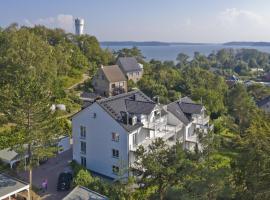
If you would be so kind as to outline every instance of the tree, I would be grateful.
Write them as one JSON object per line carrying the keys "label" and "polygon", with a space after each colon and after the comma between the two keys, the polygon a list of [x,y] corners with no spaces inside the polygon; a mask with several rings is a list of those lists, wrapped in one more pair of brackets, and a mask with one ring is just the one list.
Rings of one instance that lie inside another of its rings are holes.
{"label": "tree", "polygon": [[78,185],[86,187],[89,187],[95,180],[91,175],[86,169],[81,169],[76,175],[75,180],[74,178],[74,182],[77,186]]}
{"label": "tree", "polygon": [[230,158],[226,155],[225,155],[220,152],[220,136],[213,132],[209,132],[209,133],[203,136],[201,140],[202,148],[202,152],[198,152],[197,159],[194,160],[194,169],[190,179],[187,181],[188,189],[192,191],[191,194],[196,199],[214,200],[220,198],[226,198],[231,197],[232,193],[229,187],[230,162]]}
{"label": "tree", "polygon": [[251,119],[254,114],[257,110],[255,103],[249,95],[245,87],[241,84],[237,84],[234,88],[229,91],[227,101],[229,114],[230,114],[235,118],[235,122],[239,125],[239,129],[242,133],[249,125]]}
{"label": "tree", "polygon": [[269,172],[270,161],[269,157],[270,153],[270,120],[269,116],[262,114],[256,114],[253,118],[250,126],[245,132],[241,140],[239,141],[238,148],[239,153],[236,160],[234,164],[234,171],[235,179],[237,187],[237,199],[270,199],[270,170]]}
{"label": "tree", "polygon": [[178,65],[181,67],[185,67],[188,62],[189,56],[183,53],[179,53],[177,56],[176,60],[178,61]]}
{"label": "tree", "polygon": [[147,150],[140,146],[136,153],[137,160],[135,164],[136,165],[136,169],[142,171],[142,177],[139,183],[142,190],[147,191],[151,191],[155,193],[150,196],[157,196],[157,198],[161,200],[165,199],[166,194],[169,188],[177,184],[181,185],[183,181],[185,176],[188,176],[188,172],[191,166],[186,162],[185,154],[182,149],[182,146],[178,145],[173,148],[169,148],[162,139],[158,138],[153,143],[149,145],[148,150]]}
{"label": "tree", "polygon": [[121,49],[114,53],[117,57],[135,57],[139,62],[143,61],[144,57],[142,54],[140,49],[136,47],[132,47],[131,49],[125,48]]}
{"label": "tree", "polygon": [[1,112],[8,118],[9,122],[13,125],[10,130],[9,135],[5,135],[10,148],[15,150],[22,155],[28,155],[28,161],[27,165],[29,172],[30,187],[32,187],[32,169],[39,164],[39,159],[47,158],[55,154],[58,149],[56,144],[59,137],[62,133],[61,129],[58,124],[58,121],[55,114],[50,110],[51,102],[50,100],[52,96],[49,85],[48,74],[37,74],[34,69],[26,74],[14,74],[13,84],[9,83],[5,87],[2,94],[8,98],[2,99],[1,103],[5,105]]}
{"label": "tree", "polygon": [[206,106],[207,110],[213,116],[218,116],[226,111],[225,105],[224,107],[225,98],[228,88],[223,78],[208,71],[200,68],[191,68],[183,71],[182,79],[181,84],[181,92],[185,95],[191,96],[194,100],[201,101]]}

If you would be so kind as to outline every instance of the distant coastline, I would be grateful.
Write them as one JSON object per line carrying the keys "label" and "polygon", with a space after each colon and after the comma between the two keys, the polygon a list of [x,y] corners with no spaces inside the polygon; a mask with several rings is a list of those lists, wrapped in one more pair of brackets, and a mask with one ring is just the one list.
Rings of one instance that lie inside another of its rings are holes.
{"label": "distant coastline", "polygon": [[215,45],[234,46],[248,46],[252,47],[256,46],[261,47],[266,47],[270,46],[270,42],[238,42],[240,41],[229,42],[217,44],[218,43],[200,43],[182,42],[168,42],[150,41],[139,42],[135,41],[103,41],[99,43],[103,46],[121,46],[125,47],[136,46],[168,46],[187,45],[191,46],[206,45]]}
{"label": "distant coastline", "polygon": [[251,46],[249,47],[256,46],[263,46],[261,47],[266,46],[270,46],[270,42],[226,42],[228,43],[224,43],[223,45],[228,46]]}
{"label": "distant coastline", "polygon": [[103,41],[99,43],[103,46],[164,46],[181,45],[209,45],[211,44],[204,43],[200,43],[176,42],[167,42],[149,41],[142,42],[132,41]]}

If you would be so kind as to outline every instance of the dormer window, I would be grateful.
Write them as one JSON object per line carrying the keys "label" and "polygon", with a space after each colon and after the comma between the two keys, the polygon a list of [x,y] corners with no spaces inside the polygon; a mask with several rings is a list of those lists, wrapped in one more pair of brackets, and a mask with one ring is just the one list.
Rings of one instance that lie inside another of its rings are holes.
{"label": "dormer window", "polygon": [[157,116],[161,115],[160,114],[160,112],[161,111],[158,110],[154,111],[154,115]]}
{"label": "dormer window", "polygon": [[137,118],[134,114],[133,116],[129,116],[129,124],[131,125],[135,125],[137,122]]}

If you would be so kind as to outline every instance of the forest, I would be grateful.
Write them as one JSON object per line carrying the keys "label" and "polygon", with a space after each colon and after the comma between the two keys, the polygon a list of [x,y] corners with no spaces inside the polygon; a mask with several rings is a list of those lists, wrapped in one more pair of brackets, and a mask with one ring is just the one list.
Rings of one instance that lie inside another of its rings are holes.
{"label": "forest", "polygon": [[[200,137],[204,147],[202,152],[196,151],[189,152],[183,151],[181,143],[170,148],[161,140],[157,140],[150,146],[149,151],[141,148],[135,153],[140,161],[136,164],[138,168],[144,169],[140,178],[133,177],[126,182],[121,181],[121,173],[118,181],[110,183],[92,175],[89,171],[72,162],[75,173],[74,185],[82,185],[116,200],[151,199],[215,200],[237,200],[270,199],[270,116],[256,106],[256,102],[270,95],[270,88],[259,84],[248,86],[236,84],[230,88],[226,83],[226,77],[234,74],[240,76],[255,79],[259,76],[251,72],[250,68],[263,68],[265,72],[270,72],[270,54],[248,49],[235,50],[229,49],[223,49],[206,56],[195,51],[193,59],[180,52],[177,58],[177,63],[170,61],[161,62],[156,60],[146,61],[138,48],[124,49],[114,52],[101,48],[97,39],[93,36],[86,35],[76,36],[59,29],[49,29],[43,26],[27,27],[20,27],[16,24],[12,24],[8,27],[0,31],[0,149],[11,148],[30,155],[28,166],[30,172],[37,164],[39,159],[55,155],[56,149],[50,146],[59,135],[70,131],[70,124],[66,113],[50,112],[50,104],[55,103],[65,103],[68,108],[67,112],[72,113],[80,108],[81,103],[75,91],[67,89],[82,78],[86,73],[91,79],[101,64],[105,65],[114,64],[118,56],[134,56],[144,67],[144,76],[137,84],[128,82],[129,89],[138,88],[151,97],[160,96],[160,104],[166,104],[185,96],[190,96],[193,100],[204,104],[214,126],[214,130],[205,136]],[[89,80],[81,90],[93,90]]]}

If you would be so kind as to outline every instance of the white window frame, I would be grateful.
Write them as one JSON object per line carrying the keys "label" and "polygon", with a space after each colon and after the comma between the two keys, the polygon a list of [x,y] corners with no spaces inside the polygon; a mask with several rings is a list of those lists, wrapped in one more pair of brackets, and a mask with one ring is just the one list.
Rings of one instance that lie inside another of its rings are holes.
{"label": "white window frame", "polygon": [[85,139],[86,137],[86,127],[82,125],[80,127],[80,137],[81,139]]}
{"label": "white window frame", "polygon": [[[87,150],[86,143],[85,141],[81,141],[80,144],[80,150],[81,154],[86,154],[86,150],[87,152],[86,148]],[[84,146],[81,144],[85,144],[85,149],[81,148]]]}
{"label": "white window frame", "polygon": [[112,132],[112,141],[117,142],[119,142],[120,136],[120,134],[115,132]]}

